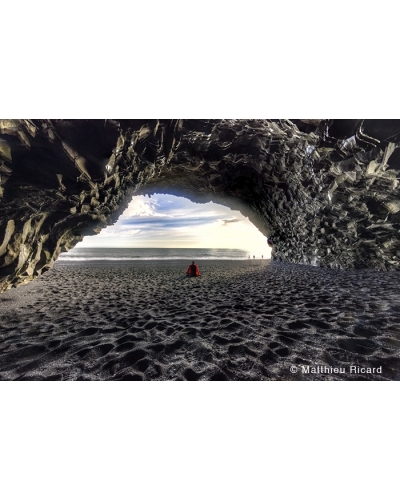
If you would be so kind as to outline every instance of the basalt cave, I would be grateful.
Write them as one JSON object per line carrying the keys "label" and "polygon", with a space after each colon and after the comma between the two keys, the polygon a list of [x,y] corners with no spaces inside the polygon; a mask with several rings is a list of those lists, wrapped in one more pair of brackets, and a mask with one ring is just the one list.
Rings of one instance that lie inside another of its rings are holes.
{"label": "basalt cave", "polygon": [[134,195],[158,193],[178,194],[200,203],[214,200],[241,211],[266,235],[273,250],[272,258],[276,261],[342,269],[398,270],[400,266],[400,120],[290,120],[286,119],[244,120],[144,120],[2,120],[0,124],[0,291],[28,282],[53,266],[60,252],[69,250],[86,235],[96,234],[104,227],[116,221]]}

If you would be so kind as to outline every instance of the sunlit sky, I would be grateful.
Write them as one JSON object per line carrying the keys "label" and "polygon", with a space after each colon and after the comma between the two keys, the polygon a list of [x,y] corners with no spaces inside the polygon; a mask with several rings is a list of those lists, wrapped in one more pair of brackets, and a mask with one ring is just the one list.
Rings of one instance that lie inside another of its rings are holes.
{"label": "sunlit sky", "polygon": [[270,249],[267,244],[267,239],[251,222],[238,211],[234,211],[224,206],[211,202],[204,204],[194,203],[185,198],[170,195],[156,194],[151,197],[135,196],[124,213],[120,217],[117,223],[103,229],[97,236],[87,236],[76,247],[99,248],[199,248],[228,248],[245,250],[252,254],[263,254],[265,258],[270,258]]}

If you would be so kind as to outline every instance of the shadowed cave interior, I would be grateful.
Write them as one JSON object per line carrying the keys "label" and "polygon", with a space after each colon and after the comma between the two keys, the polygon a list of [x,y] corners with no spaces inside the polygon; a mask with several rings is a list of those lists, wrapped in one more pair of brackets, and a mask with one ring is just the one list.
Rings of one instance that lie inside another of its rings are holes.
{"label": "shadowed cave interior", "polygon": [[85,234],[91,234],[118,219],[133,194],[160,193],[179,194],[198,202],[213,200],[241,211],[270,239],[274,260],[343,269],[366,268],[385,270],[398,269],[400,260],[398,241],[400,222],[399,179],[399,152],[400,122],[396,120],[68,120],[1,120],[0,125],[1,190],[0,227],[1,290],[30,280],[52,266],[61,250],[72,248]]}

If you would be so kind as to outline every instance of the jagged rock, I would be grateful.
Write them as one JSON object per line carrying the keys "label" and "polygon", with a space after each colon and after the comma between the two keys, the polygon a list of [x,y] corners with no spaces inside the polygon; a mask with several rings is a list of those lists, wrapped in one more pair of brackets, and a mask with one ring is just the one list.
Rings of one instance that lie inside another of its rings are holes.
{"label": "jagged rock", "polygon": [[183,195],[197,202],[217,201],[242,212],[267,236],[275,260],[339,268],[399,269],[400,198],[399,193],[400,153],[400,120],[44,120],[0,120],[0,291],[27,282],[51,267],[60,253],[73,247],[84,235],[95,234],[118,219],[134,194],[166,193]]}

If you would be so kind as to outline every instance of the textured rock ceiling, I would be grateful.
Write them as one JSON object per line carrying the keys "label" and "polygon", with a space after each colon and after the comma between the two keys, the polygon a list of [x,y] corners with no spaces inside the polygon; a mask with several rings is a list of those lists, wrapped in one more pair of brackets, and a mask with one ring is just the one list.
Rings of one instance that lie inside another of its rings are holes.
{"label": "textured rock ceiling", "polygon": [[369,268],[383,270],[400,269],[400,205],[399,188],[400,166],[400,120],[37,120],[0,120],[0,290],[26,282],[51,267],[61,251],[70,249],[85,235],[97,233],[103,227],[116,221],[134,195],[158,192],[183,195],[197,202],[215,201],[240,210],[269,238],[275,260],[340,268]]}

